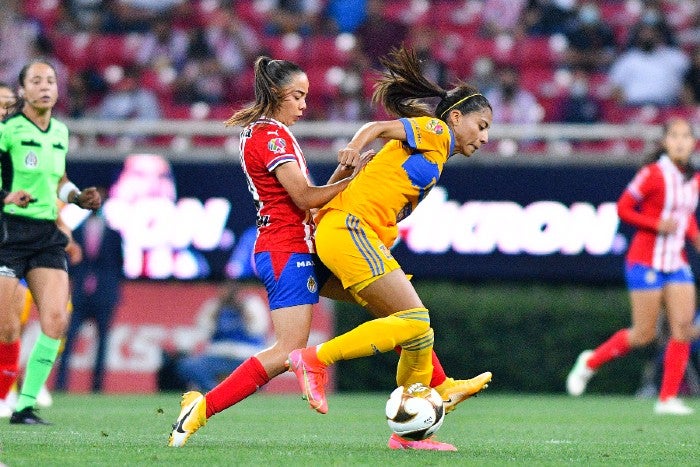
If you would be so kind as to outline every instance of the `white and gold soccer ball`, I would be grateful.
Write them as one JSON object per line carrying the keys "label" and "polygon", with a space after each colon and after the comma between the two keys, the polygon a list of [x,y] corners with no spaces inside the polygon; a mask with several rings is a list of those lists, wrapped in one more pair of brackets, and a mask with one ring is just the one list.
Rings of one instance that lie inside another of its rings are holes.
{"label": "white and gold soccer ball", "polygon": [[392,392],[386,404],[386,415],[388,424],[392,431],[402,438],[413,440],[420,440],[428,438],[438,430],[443,423],[445,414],[442,398],[436,390],[425,386],[419,383],[415,383],[406,389],[401,385]]}

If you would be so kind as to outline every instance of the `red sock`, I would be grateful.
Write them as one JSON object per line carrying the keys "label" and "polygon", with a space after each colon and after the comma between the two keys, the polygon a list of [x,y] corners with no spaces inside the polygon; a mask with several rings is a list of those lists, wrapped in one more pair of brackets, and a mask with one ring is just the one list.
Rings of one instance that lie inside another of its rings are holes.
{"label": "red sock", "polygon": [[430,383],[430,387],[434,388],[434,387],[438,386],[444,382],[446,378],[445,372],[437,355],[433,349],[432,358],[433,370],[432,377]]}
{"label": "red sock", "polygon": [[255,392],[260,387],[267,383],[270,379],[260,361],[255,357],[251,357],[240,365],[225,379],[213,389],[205,395],[206,403],[206,417],[209,418],[213,415],[239,402]]}
{"label": "red sock", "polygon": [[664,361],[664,367],[661,386],[659,396],[659,401],[665,401],[670,398],[677,396],[681,383],[683,379],[689,358],[690,352],[690,343],[679,341],[674,339],[670,339],[665,352]]}
{"label": "red sock", "polygon": [[[434,350],[433,349],[432,356],[433,371],[430,386],[432,388],[436,387],[443,383],[446,379],[446,375],[444,370]],[[395,351],[400,354],[401,352],[401,346],[395,347]]]}
{"label": "red sock", "polygon": [[0,399],[4,399],[7,395],[12,385],[16,381],[18,370],[18,365],[20,350],[20,341],[19,339],[11,343],[0,343]]}
{"label": "red sock", "polygon": [[613,334],[609,339],[595,349],[594,353],[589,359],[587,364],[590,369],[596,370],[601,366],[607,362],[614,359],[625,355],[629,352],[631,348],[628,337],[629,333],[629,329],[622,329]]}

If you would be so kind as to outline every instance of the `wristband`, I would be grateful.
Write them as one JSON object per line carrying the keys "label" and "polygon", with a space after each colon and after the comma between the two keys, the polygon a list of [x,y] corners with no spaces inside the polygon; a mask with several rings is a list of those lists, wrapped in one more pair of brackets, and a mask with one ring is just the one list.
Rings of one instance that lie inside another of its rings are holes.
{"label": "wristband", "polygon": [[72,191],[76,191],[76,197],[74,200],[74,202],[81,193],[77,186],[69,181],[62,185],[60,189],[58,194],[58,198],[65,203],[70,203],[68,197]]}
{"label": "wristband", "polygon": [[4,205],[4,201],[5,199],[10,193],[9,191],[2,189],[0,189],[0,202],[1,200]]}

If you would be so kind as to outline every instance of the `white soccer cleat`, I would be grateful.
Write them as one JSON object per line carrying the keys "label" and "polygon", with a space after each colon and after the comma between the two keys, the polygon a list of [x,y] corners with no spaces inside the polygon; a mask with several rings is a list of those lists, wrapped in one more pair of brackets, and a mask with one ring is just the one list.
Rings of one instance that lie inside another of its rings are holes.
{"label": "white soccer cleat", "polygon": [[568,375],[566,383],[566,388],[568,393],[573,396],[579,396],[583,394],[589,381],[596,372],[588,367],[587,363],[594,351],[590,350],[586,350],[579,355],[574,366]]}
{"label": "white soccer cleat", "polygon": [[654,408],[654,413],[658,415],[690,415],[694,413],[694,409],[686,406],[682,400],[676,397],[672,397],[664,401],[657,401]]}

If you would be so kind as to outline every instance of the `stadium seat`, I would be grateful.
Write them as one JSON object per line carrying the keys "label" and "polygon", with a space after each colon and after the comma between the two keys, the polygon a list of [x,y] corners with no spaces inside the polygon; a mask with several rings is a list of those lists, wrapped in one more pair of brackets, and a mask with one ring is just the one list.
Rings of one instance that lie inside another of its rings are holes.
{"label": "stadium seat", "polygon": [[86,33],[80,33],[72,35],[56,35],[51,37],[51,41],[57,57],[64,64],[73,72],[85,70],[93,61],[92,37]]}
{"label": "stadium seat", "polygon": [[267,15],[266,9],[262,8],[267,2],[260,2],[253,0],[239,0],[234,3],[234,8],[237,15],[240,18],[247,24],[253,28],[259,33],[264,32]]}
{"label": "stadium seat", "polygon": [[309,55],[304,45],[304,39],[300,36],[293,34],[289,34],[284,36],[267,36],[262,39],[263,46],[270,57],[274,59],[280,59],[292,61],[299,64],[303,62]]}
{"label": "stadium seat", "polygon": [[59,16],[60,0],[32,0],[30,1],[23,1],[21,2],[24,14],[28,17],[37,20],[45,30],[52,30],[58,20]]}
{"label": "stadium seat", "polygon": [[303,65],[310,65],[314,64],[328,66],[344,66],[351,62],[352,55],[352,51],[344,47],[343,40],[347,38],[347,46],[350,46],[353,39],[351,35],[332,36],[318,35],[307,37],[304,44],[306,55]]}
{"label": "stadium seat", "polygon": [[95,65],[99,67],[114,65],[125,66],[135,63],[136,55],[143,41],[143,37],[139,34],[120,35],[112,34],[107,35],[98,35],[92,38],[90,47],[92,52],[92,60]]}
{"label": "stadium seat", "polygon": [[554,36],[550,37],[527,37],[517,42],[514,47],[515,51],[514,55],[516,63],[521,66],[536,66],[544,68],[547,67],[551,68],[557,65],[561,61],[562,55],[562,50],[557,49],[557,37]]}

